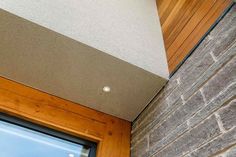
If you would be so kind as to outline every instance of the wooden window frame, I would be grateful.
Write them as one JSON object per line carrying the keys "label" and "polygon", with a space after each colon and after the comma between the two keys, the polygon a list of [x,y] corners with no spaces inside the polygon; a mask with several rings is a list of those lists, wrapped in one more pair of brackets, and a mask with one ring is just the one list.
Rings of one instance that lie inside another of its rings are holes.
{"label": "wooden window frame", "polygon": [[127,121],[118,118],[92,109],[60,98],[26,86],[7,79],[0,76],[0,112],[40,125],[77,137],[91,141],[96,142],[97,144],[97,150],[96,157],[130,157],[130,145],[131,123]]}

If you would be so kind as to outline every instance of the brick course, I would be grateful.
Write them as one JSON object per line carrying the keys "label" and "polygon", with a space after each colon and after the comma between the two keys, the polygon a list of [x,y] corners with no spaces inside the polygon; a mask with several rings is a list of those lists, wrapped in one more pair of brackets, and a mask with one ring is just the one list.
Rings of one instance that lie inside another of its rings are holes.
{"label": "brick course", "polygon": [[234,5],[224,18],[223,18],[179,69],[170,79],[166,86],[160,92],[153,101],[141,114],[133,124],[132,128],[131,153],[131,157],[176,157],[180,156],[191,157],[206,157],[210,156],[223,157],[232,157],[236,156],[236,70],[236,5]]}

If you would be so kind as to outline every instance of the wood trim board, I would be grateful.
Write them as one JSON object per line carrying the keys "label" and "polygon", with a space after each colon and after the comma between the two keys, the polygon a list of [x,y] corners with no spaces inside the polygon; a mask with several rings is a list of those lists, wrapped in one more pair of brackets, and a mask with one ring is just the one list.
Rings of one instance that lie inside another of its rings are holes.
{"label": "wood trim board", "polygon": [[97,157],[130,157],[130,141],[131,123],[129,122],[115,117],[83,106],[60,98],[40,91],[10,80],[0,77],[0,112],[6,113],[29,121],[38,124],[54,129],[82,138],[97,142],[98,144]]}

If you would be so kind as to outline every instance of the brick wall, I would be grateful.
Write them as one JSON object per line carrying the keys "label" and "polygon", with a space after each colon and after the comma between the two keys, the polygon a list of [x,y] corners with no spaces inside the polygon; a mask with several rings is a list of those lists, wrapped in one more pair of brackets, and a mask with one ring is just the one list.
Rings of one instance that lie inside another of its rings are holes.
{"label": "brick wall", "polygon": [[225,157],[236,157],[236,79],[236,5],[234,5],[222,20],[217,25],[203,41],[193,53],[185,62],[171,79],[161,92],[157,96],[151,104],[147,107],[133,124],[132,128],[131,157],[173,157],[177,156],[196,157],[206,157],[210,156]]}

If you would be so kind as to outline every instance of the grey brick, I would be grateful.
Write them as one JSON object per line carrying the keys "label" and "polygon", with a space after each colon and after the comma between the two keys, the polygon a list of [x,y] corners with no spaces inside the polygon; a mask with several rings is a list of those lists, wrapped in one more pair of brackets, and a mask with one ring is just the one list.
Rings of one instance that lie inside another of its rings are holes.
{"label": "grey brick", "polygon": [[[196,156],[219,156],[221,152],[223,157],[227,156],[231,149],[235,144],[229,141],[234,140],[235,133],[229,131],[235,130],[235,112],[232,108],[232,102],[236,97],[236,73],[235,69],[236,55],[236,40],[235,36],[236,32],[236,17],[235,19],[236,4],[231,10],[210,33],[196,49],[193,54],[189,57],[161,91],[155,99],[139,117],[133,124],[132,129],[132,157],[151,157],[156,156],[164,157],[168,156],[172,157],[185,155],[191,157],[193,153],[203,153]],[[220,130],[213,112],[217,112],[227,132]],[[207,104],[203,104],[202,96],[197,97],[194,95],[199,94],[200,87],[206,99]],[[182,94],[186,102],[184,105],[181,99]],[[213,62],[212,56],[217,58]],[[176,81],[180,77],[180,84]],[[230,157],[235,156],[235,152]],[[149,145],[148,142],[147,135],[149,138]],[[191,154],[192,150],[196,150]]]}
{"label": "grey brick", "polygon": [[235,97],[236,89],[236,82],[228,87],[217,96],[214,100],[210,102],[203,108],[192,117],[189,120],[189,124],[192,128],[194,126],[204,119],[210,115],[218,109],[223,105],[225,104],[226,105],[228,101],[234,98]]}
{"label": "grey brick", "polygon": [[[159,102],[159,105],[157,101],[157,103],[158,105],[157,105],[155,109],[154,109],[152,113],[149,114],[147,118],[142,125],[144,127],[153,122],[153,120],[154,122],[156,118],[160,118],[161,120],[161,117],[159,117],[163,114],[161,113],[165,113],[166,109],[168,108],[168,104],[166,102],[162,103]],[[142,130],[143,128],[141,127],[140,129]]]}
{"label": "grey brick", "polygon": [[184,155],[190,151],[196,148],[213,138],[219,135],[220,134],[220,130],[217,123],[215,116],[211,116],[209,119],[205,120],[205,121],[182,136],[166,148],[163,150],[154,155],[156,157],[175,157],[179,156]]}
{"label": "grey brick", "polygon": [[214,63],[214,61],[210,54],[209,53],[204,56],[203,57],[201,60],[194,65],[192,66],[188,69],[186,69],[186,71],[182,73],[181,77],[180,75],[181,84],[180,87],[186,90],[187,90],[192,87],[192,86],[197,79],[198,78]]}
{"label": "grey brick", "polygon": [[181,93],[182,95],[183,89],[178,86],[178,87],[173,90],[171,94],[167,97],[168,105],[171,106],[176,104],[174,103],[178,102],[176,101],[180,99],[180,97]]}
{"label": "grey brick", "polygon": [[236,42],[228,49],[224,51],[228,51],[224,54],[226,55],[221,56],[217,62],[216,62],[208,68],[208,70],[203,73],[195,82],[189,90],[185,90],[183,94],[184,98],[187,99],[189,97],[197,90],[215,74],[222,66],[230,60],[236,55]]}
{"label": "grey brick", "polygon": [[215,45],[211,47],[213,48],[211,50],[216,57],[218,57],[224,53],[226,52],[224,50],[228,48],[236,39],[236,13],[235,15],[236,10],[236,6],[234,6],[229,12],[226,16],[215,28],[213,33],[217,35],[216,36],[212,38],[216,38]]}
{"label": "grey brick", "polygon": [[204,56],[206,54],[210,52],[211,44],[213,42],[210,36],[208,35],[202,42],[195,50],[194,52],[185,62],[180,68],[176,74],[177,76],[181,76],[182,75],[191,69],[196,63],[196,61],[200,61]]}
{"label": "grey brick", "polygon": [[133,143],[134,142],[138,139],[143,136],[148,132],[149,132],[152,127],[162,119],[161,115],[165,115],[165,111],[168,106],[166,103],[161,103],[159,102],[154,111],[150,113],[144,121],[137,129],[132,132],[132,138],[131,142]]}
{"label": "grey brick", "polygon": [[191,154],[190,156],[195,157],[203,157],[212,156],[220,152],[226,148],[227,148],[235,144],[236,144],[236,128],[235,128],[216,138],[210,142],[204,145],[200,148],[192,153]]}
{"label": "grey brick", "polygon": [[206,85],[203,86],[203,92],[207,101],[209,101],[217,95],[226,87],[230,84],[236,81],[236,57],[234,57],[231,61],[224,66],[215,76],[208,81]]}
{"label": "grey brick", "polygon": [[155,144],[153,147],[151,147],[147,153],[148,153],[148,156],[151,156],[152,155],[167,145],[172,142],[181,135],[188,130],[188,126],[186,122],[182,124],[175,129],[161,140],[156,143]]}
{"label": "grey brick", "polygon": [[137,145],[135,145],[131,151],[131,157],[141,157],[141,155],[145,153],[147,151],[148,147],[148,142],[147,138],[143,138]]}
{"label": "grey brick", "polygon": [[136,130],[140,129],[138,130],[140,130],[144,129],[142,128],[148,125],[146,124],[148,124],[155,120],[155,118],[159,117],[167,108],[168,106],[167,102],[164,99],[163,101],[159,99],[155,101],[154,101],[152,105],[151,103],[151,107],[147,110],[149,110],[149,113],[146,113],[145,116],[147,118],[143,119],[142,118],[142,122]]}
{"label": "grey brick", "polygon": [[[218,56],[222,55],[226,52],[225,49],[228,49],[236,39],[236,23],[235,21],[234,24],[226,31],[220,36],[219,37],[217,41],[216,40],[216,44],[215,46],[211,51],[216,57],[220,57]],[[235,20],[236,21],[236,17]]]}
{"label": "grey brick", "polygon": [[174,80],[170,79],[163,90],[163,96],[166,98],[178,85],[178,83],[177,79],[172,79]]}
{"label": "grey brick", "polygon": [[156,117],[151,116],[150,119],[153,121],[151,122],[146,124],[145,122],[146,125],[143,124],[143,127],[138,129],[138,130],[133,133],[132,134],[132,138],[131,142],[132,144],[134,140],[135,141],[141,137],[142,137],[148,133],[157,125],[164,121],[169,114],[169,113],[173,112],[177,108],[182,105],[182,102],[181,101],[177,101],[173,106],[167,108],[160,116]]}
{"label": "grey brick", "polygon": [[[236,8],[235,5],[228,14],[215,28],[203,41],[200,45],[195,51],[181,67],[178,71],[178,76],[182,76],[181,81],[183,83],[182,88],[186,91],[188,87],[191,87],[191,85],[196,79],[199,75],[195,75],[195,74],[199,74],[206,69],[202,68],[205,66],[207,69],[207,65],[211,65],[211,63],[206,63],[209,58],[210,60],[208,61],[212,62],[211,57],[210,59],[209,53],[211,52],[216,56],[219,58],[222,54],[228,55],[228,48],[234,44],[236,39],[235,35],[236,33],[236,27],[235,12]],[[191,73],[195,73],[192,76]],[[220,61],[223,62],[224,64],[224,61]],[[215,44],[218,43],[220,44]],[[223,57],[226,58],[228,57]]]}
{"label": "grey brick", "polygon": [[[164,90],[161,90],[158,95],[148,106],[141,114],[137,120],[133,123],[132,128],[133,132],[134,132],[139,129],[142,129],[142,126],[147,124],[144,124],[147,120],[149,116],[150,118],[150,114],[153,114],[153,112],[160,112],[164,110],[167,107],[166,100],[164,97]],[[161,111],[157,111],[157,110],[161,110]],[[150,123],[150,119],[149,117],[149,121]]]}
{"label": "grey brick", "polygon": [[162,125],[161,125],[153,130],[150,134],[150,146],[152,147],[154,144],[162,139],[169,133],[179,125],[180,125],[185,121],[193,114],[202,107],[204,106],[204,103],[203,98],[200,92],[198,92],[190,98],[186,103],[180,107],[163,122]]}
{"label": "grey brick", "polygon": [[157,104],[154,102],[158,101],[156,99],[159,99],[160,96],[158,94],[158,98],[155,98],[155,100],[148,105],[139,116],[138,119],[136,119],[135,123],[134,121],[132,127],[132,131],[136,131],[141,125],[145,120],[150,113],[153,112],[153,111],[156,107]]}
{"label": "grey brick", "polygon": [[[138,128],[143,122],[149,114],[155,110],[159,110],[160,109],[159,104],[161,103],[165,103],[164,101],[166,101],[166,97],[178,86],[177,80],[175,79],[174,79],[169,80],[165,86],[166,87],[162,89],[158,94],[158,95],[150,105],[146,108],[135,122],[133,122],[132,127],[133,132],[134,130],[138,129]],[[166,103],[164,106],[163,104],[162,107],[166,107]]]}
{"label": "grey brick", "polygon": [[236,99],[233,101],[232,101],[225,107],[219,111],[219,114],[221,118],[222,124],[223,122],[223,127],[228,130],[229,129],[230,129],[235,126],[236,126]]}

